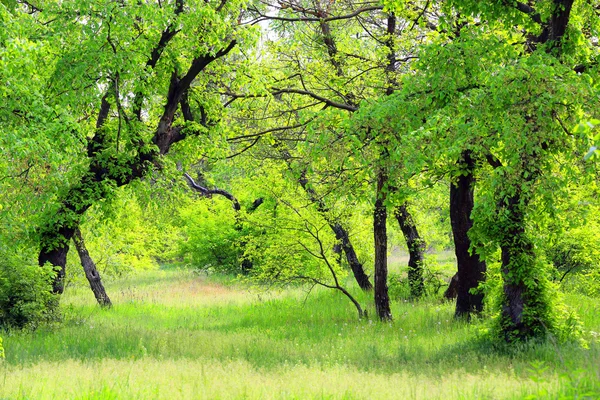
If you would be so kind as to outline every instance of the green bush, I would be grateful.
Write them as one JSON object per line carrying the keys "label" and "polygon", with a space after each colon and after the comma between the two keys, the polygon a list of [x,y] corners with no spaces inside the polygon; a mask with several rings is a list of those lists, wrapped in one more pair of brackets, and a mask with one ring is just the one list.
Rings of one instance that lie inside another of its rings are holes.
{"label": "green bush", "polygon": [[58,297],[51,292],[52,288],[51,282],[56,273],[49,267],[41,267],[33,265],[18,265],[3,259],[0,263],[0,327],[35,328],[41,323],[49,321],[55,318],[57,314]]}
{"label": "green bush", "polygon": [[600,236],[597,231],[590,226],[570,230],[561,235],[553,246],[549,247],[546,252],[548,258],[555,267],[553,275],[554,280],[560,282],[563,289],[575,291],[591,296],[600,296]]}
{"label": "green bush", "polygon": [[2,337],[0,337],[0,359],[6,358],[5,357],[5,352],[4,350]]}
{"label": "green bush", "polygon": [[243,240],[244,232],[236,227],[235,212],[228,201],[213,201],[207,200],[198,202],[189,208],[182,210],[182,217],[186,222],[184,230],[186,235],[186,240],[180,242],[180,252],[185,255],[185,260],[194,267],[201,270],[216,271],[224,273],[241,273],[241,259],[242,253],[241,244]]}

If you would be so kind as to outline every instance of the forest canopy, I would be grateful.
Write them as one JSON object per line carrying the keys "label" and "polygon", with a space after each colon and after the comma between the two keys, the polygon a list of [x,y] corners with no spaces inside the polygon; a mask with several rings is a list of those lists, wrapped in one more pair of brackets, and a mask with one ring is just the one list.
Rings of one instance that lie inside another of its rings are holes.
{"label": "forest canopy", "polygon": [[[456,298],[456,320],[488,319],[492,338],[512,343],[550,335],[567,341],[581,335],[576,315],[563,304],[562,295],[570,291],[596,297],[600,294],[598,173],[596,154],[600,121],[599,52],[600,2],[567,0],[410,2],[181,0],[169,1],[2,1],[0,8],[0,118],[3,128],[0,143],[0,326],[34,326],[58,319],[59,299],[68,286],[86,277],[100,305],[112,305],[102,282],[174,264],[217,274],[237,275],[241,280],[271,287],[294,285],[318,286],[336,291],[355,307],[359,317],[387,321],[394,319],[390,303],[401,299]],[[440,262],[439,254],[452,254],[450,263]],[[393,255],[406,254],[399,267]]]}

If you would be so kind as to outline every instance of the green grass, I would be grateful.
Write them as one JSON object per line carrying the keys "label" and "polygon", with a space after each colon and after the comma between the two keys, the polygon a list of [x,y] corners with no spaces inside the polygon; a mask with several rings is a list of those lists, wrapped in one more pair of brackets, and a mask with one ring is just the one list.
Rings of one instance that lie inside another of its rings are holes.
{"label": "green grass", "polygon": [[[600,332],[600,305],[598,301],[580,296],[567,296],[568,302],[576,307],[585,326],[588,349],[576,344],[528,344],[512,350],[494,348],[482,337],[483,323],[466,324],[452,320],[452,305],[430,300],[420,303],[401,302],[393,304],[394,322],[390,324],[357,320],[355,308],[342,295],[328,291],[314,291],[307,299],[302,289],[271,293],[248,289],[222,278],[199,277],[190,273],[171,270],[151,272],[106,286],[116,306],[110,310],[98,309],[88,288],[71,286],[62,298],[66,320],[60,325],[31,332],[3,333],[7,359],[0,363],[0,398],[150,399],[213,398],[338,398],[457,399],[600,398],[600,344],[596,332]],[[365,305],[370,299],[357,293]]]}

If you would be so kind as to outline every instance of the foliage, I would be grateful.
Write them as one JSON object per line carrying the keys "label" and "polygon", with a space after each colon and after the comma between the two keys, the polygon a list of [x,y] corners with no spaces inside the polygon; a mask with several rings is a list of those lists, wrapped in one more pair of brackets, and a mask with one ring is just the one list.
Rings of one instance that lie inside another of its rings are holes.
{"label": "foliage", "polygon": [[58,311],[58,298],[51,291],[51,283],[55,273],[50,266],[41,267],[34,265],[23,264],[11,258],[0,261],[0,327],[35,328],[41,324],[56,319]]}
{"label": "foliage", "polygon": [[180,211],[181,218],[185,223],[184,228],[185,240],[180,241],[179,250],[184,256],[185,262],[201,270],[236,274],[241,273],[241,257],[242,253],[241,244],[243,240],[243,233],[236,224],[236,215],[229,201],[220,199],[209,200],[201,199],[190,204]]}
{"label": "foliage", "polygon": [[[107,0],[44,2],[38,5],[10,0],[0,3],[0,117],[6,133],[0,137],[0,241],[13,249],[23,244],[39,249],[41,258],[63,265],[73,227],[83,226],[91,253],[102,273],[115,278],[181,257],[204,270],[249,273],[249,279],[278,284],[301,280],[339,288],[348,271],[335,253],[336,238],[330,229],[337,224],[349,232],[363,265],[373,261],[372,212],[375,200],[385,198],[385,208],[410,203],[423,238],[435,250],[451,248],[447,205],[448,183],[465,172],[457,162],[465,151],[472,153],[477,184],[472,248],[497,269],[488,275],[488,287],[497,289],[494,304],[505,339],[523,339],[577,328],[560,304],[552,278],[568,270],[567,283],[598,296],[600,250],[596,247],[598,226],[568,228],[558,215],[574,200],[571,181],[593,187],[599,106],[598,59],[598,1],[474,2],[469,0],[396,2],[359,6],[351,1],[323,2],[288,1],[267,3],[241,0],[186,0],[167,2],[114,2]],[[259,210],[236,212],[222,199],[192,201],[181,193],[180,170],[200,165],[215,169],[207,184],[228,188],[246,205],[261,196],[266,200]],[[44,304],[22,286],[6,289],[24,278],[40,291],[52,273],[10,261],[3,264],[4,296],[16,293],[28,304]],[[437,293],[437,270],[429,265],[431,288]],[[390,243],[400,243],[398,231],[391,229]],[[36,321],[39,309],[22,311]],[[593,213],[598,211],[597,198],[589,196]],[[391,284],[393,291],[401,292],[397,277]],[[70,256],[71,270],[79,264]]]}
{"label": "foliage", "polygon": [[[554,341],[561,343],[576,343],[585,346],[585,338],[583,337],[582,324],[576,312],[576,306],[572,304],[565,304],[565,296],[556,283],[549,280],[541,280],[546,286],[543,292],[548,298],[533,299],[534,305],[538,307],[537,312],[541,312],[542,319],[533,321],[532,326],[536,326],[540,331],[535,333],[538,339]],[[486,322],[488,336],[494,344],[501,347],[506,345],[506,324],[500,311],[505,299],[501,262],[493,261],[487,264],[486,281],[480,285],[480,289],[485,293],[485,316],[489,318]],[[541,273],[549,274],[553,267],[546,262],[535,270]],[[531,314],[524,312],[524,318],[532,318]]]}
{"label": "foliage", "polygon": [[314,279],[324,283],[331,283],[334,279],[332,273],[341,279],[348,274],[336,262],[337,256],[332,252],[336,240],[327,223],[317,211],[316,206],[309,201],[296,185],[276,178],[266,184],[270,184],[271,200],[248,216],[248,224],[260,232],[246,237],[247,242],[245,254],[253,263],[252,277],[261,282],[272,282],[276,284],[287,284],[297,282],[310,282]]}
{"label": "foliage", "polygon": [[556,280],[560,282],[562,287],[592,296],[596,297],[600,296],[600,246],[599,248],[600,233],[597,226],[592,225],[576,228],[564,232],[557,238],[556,242],[547,249],[548,257],[556,269],[554,275]]}

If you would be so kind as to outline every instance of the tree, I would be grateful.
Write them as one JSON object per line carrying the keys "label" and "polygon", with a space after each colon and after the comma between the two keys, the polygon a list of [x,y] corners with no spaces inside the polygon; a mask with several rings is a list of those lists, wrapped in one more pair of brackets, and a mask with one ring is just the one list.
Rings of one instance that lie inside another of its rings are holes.
{"label": "tree", "polygon": [[[425,58],[429,64],[422,64],[423,80],[415,84],[412,94],[405,94],[405,101],[421,94],[434,106],[431,127],[443,135],[438,139],[446,149],[440,148],[441,158],[464,159],[465,151],[470,151],[470,157],[483,171],[484,163],[489,165],[487,181],[491,188],[482,197],[474,219],[479,242],[485,236],[486,246],[493,243],[500,248],[504,287],[501,311],[501,326],[504,337],[509,340],[523,339],[557,329],[560,324],[551,306],[549,287],[542,263],[535,250],[535,238],[531,231],[532,222],[528,216],[541,197],[546,203],[552,201],[552,160],[558,154],[572,156],[574,149],[586,142],[587,138],[573,135],[568,128],[576,123],[575,115],[593,113],[593,86],[589,85],[591,76],[578,74],[576,64],[589,65],[589,54],[582,53],[571,41],[585,38],[584,21],[571,16],[573,2],[544,2],[548,17],[543,17],[527,5],[496,2],[488,6],[467,2],[454,4],[464,19],[459,36],[452,43],[443,45],[434,44],[426,51],[435,55]],[[518,29],[500,22],[504,17],[516,25],[524,26],[528,32],[524,38]],[[475,17],[489,21],[482,27],[476,23],[471,24]],[[577,10],[582,16],[591,11],[586,5]],[[507,42],[499,36],[511,37]],[[572,27],[568,21],[577,21]]]}
{"label": "tree", "polygon": [[[58,274],[54,284],[54,292],[62,293],[68,244],[87,209],[101,200],[110,197],[115,187],[123,186],[148,174],[154,166],[158,166],[173,144],[205,132],[218,109],[209,107],[211,92],[204,92],[212,77],[201,75],[208,68],[215,72],[214,63],[228,55],[237,44],[249,37],[237,18],[241,11],[241,3],[233,1],[213,2],[185,2],[181,0],[171,4],[95,2],[91,4],[75,2],[37,7],[30,17],[33,24],[29,34],[40,34],[58,47],[53,49],[56,61],[52,77],[48,82],[51,88],[44,98],[47,102],[54,97],[52,108],[61,110],[58,123],[44,131],[54,128],[68,136],[72,134],[87,146],[78,146],[78,156],[82,158],[76,176],[59,196],[39,230],[40,246],[39,265],[49,263],[57,268]],[[88,122],[92,113],[96,115],[95,127]],[[190,100],[198,101],[196,108],[190,106]],[[191,118],[184,124],[182,113]],[[96,111],[92,111],[89,104],[94,104]],[[73,88],[61,93],[63,87]]]}
{"label": "tree", "polygon": [[[382,155],[399,149],[387,150],[386,132],[373,129],[361,136],[362,126],[354,126],[345,132],[339,122],[346,120],[364,104],[379,96],[393,93],[398,81],[397,76],[409,69],[408,64],[414,57],[411,52],[416,41],[424,40],[418,21],[426,10],[419,9],[400,10],[400,17],[389,11],[382,12],[379,6],[357,8],[353,3],[317,3],[310,5],[300,2],[286,3],[273,6],[281,12],[275,16],[256,9],[260,19],[269,19],[277,22],[273,26],[281,30],[280,42],[272,47],[279,60],[269,59],[269,63],[281,64],[285,73],[276,75],[276,84],[269,89],[280,104],[289,102],[288,98],[305,97],[304,105],[298,106],[296,102],[288,115],[295,123],[288,123],[264,131],[284,130],[285,125],[292,129],[305,130],[302,144],[295,145],[309,155],[307,162],[310,167],[301,164],[299,176],[303,176],[304,167],[315,173],[322,164],[318,158],[328,160],[331,175],[338,173],[332,166],[348,170],[360,180],[369,179],[376,193],[370,193],[377,211],[372,214],[378,221],[372,225],[380,230],[376,233],[375,267],[377,308],[382,310],[382,319],[389,319],[387,295],[387,235],[383,230],[388,220],[381,221],[389,205],[385,198],[392,187],[405,185],[401,179],[376,184],[386,176],[389,162]],[[356,169],[346,167],[354,152],[361,152],[368,147],[362,164],[354,163]],[[422,282],[415,282],[413,293],[417,298],[421,293]],[[409,242],[408,246],[417,254],[423,247]],[[319,193],[314,182],[309,179],[306,186]],[[312,35],[319,39],[308,44],[303,38]],[[381,172],[378,177],[376,171],[368,171],[373,164]],[[402,41],[397,38],[401,34],[407,35],[407,40]],[[286,139],[276,141],[278,147],[282,146]],[[398,214],[402,218],[409,212],[405,206],[405,213]],[[361,168],[365,170],[358,175],[355,171]],[[414,263],[415,267],[421,268],[421,263]],[[235,98],[244,97],[236,93]],[[398,24],[403,30],[396,30]],[[248,135],[257,140],[258,136]],[[331,192],[325,188],[322,192]]]}

